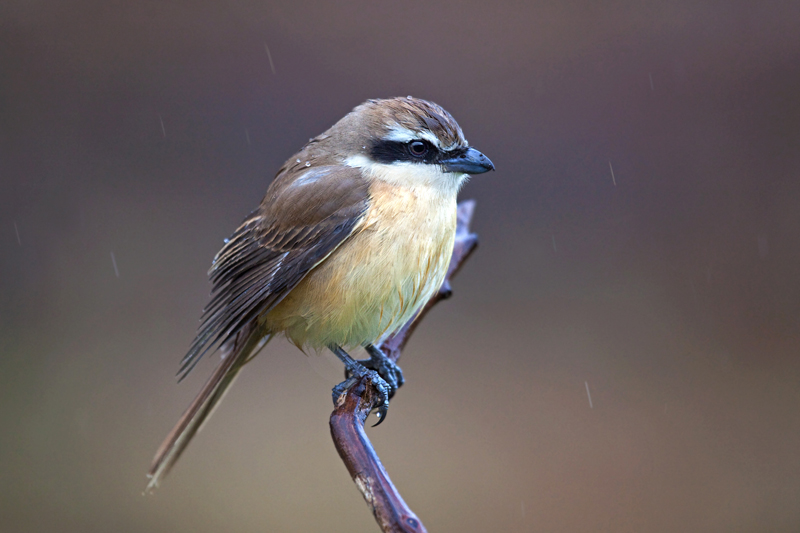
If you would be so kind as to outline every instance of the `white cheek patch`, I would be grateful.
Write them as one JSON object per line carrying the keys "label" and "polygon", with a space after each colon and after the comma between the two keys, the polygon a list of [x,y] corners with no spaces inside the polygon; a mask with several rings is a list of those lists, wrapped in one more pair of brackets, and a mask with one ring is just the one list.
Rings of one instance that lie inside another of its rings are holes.
{"label": "white cheek patch", "polygon": [[358,154],[359,155],[350,156],[344,160],[344,164],[350,167],[355,168],[368,169],[369,166],[374,165],[373,161],[364,155]]}
{"label": "white cheek patch", "polygon": [[459,173],[443,172],[439,165],[398,161],[390,164],[377,163],[365,156],[359,154],[348,158],[344,161],[346,165],[355,168],[360,168],[367,175],[375,179],[396,185],[413,188],[418,187],[431,187],[445,194],[456,194],[468,177],[468,174]]}

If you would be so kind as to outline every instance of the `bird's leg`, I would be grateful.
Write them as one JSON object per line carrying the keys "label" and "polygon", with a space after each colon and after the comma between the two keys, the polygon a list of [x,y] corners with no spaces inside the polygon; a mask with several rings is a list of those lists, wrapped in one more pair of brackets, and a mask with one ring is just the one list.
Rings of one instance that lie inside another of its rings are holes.
{"label": "bird's leg", "polygon": [[357,361],[369,369],[374,370],[389,384],[391,388],[389,396],[392,397],[398,388],[404,384],[404,378],[402,370],[396,363],[392,361],[378,348],[372,344],[364,346],[371,359]]}
{"label": "bird's leg", "polygon": [[341,383],[335,386],[332,390],[333,401],[335,406],[339,397],[348,389],[355,384],[357,380],[365,376],[370,380],[377,390],[381,398],[381,402],[377,405],[379,421],[373,426],[376,426],[384,421],[388,410],[389,402],[390,386],[381,376],[377,371],[366,368],[361,362],[355,360],[345,351],[339,346],[334,344],[328,347],[345,365],[347,379]]}

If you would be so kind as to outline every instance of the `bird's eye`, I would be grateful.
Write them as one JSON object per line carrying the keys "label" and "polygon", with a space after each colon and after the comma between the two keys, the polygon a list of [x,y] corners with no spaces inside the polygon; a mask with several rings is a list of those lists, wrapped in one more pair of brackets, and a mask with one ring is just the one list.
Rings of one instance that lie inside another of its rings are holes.
{"label": "bird's eye", "polygon": [[411,155],[417,157],[423,157],[428,151],[428,147],[426,143],[422,141],[413,141],[409,143],[408,148]]}

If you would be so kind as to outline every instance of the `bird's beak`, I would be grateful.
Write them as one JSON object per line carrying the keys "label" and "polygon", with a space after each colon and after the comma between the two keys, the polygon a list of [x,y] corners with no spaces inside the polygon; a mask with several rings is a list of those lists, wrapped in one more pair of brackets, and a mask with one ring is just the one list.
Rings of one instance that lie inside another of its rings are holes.
{"label": "bird's beak", "polygon": [[446,172],[457,172],[473,174],[479,174],[496,169],[491,160],[479,151],[469,147],[466,151],[452,158],[440,161],[438,162]]}

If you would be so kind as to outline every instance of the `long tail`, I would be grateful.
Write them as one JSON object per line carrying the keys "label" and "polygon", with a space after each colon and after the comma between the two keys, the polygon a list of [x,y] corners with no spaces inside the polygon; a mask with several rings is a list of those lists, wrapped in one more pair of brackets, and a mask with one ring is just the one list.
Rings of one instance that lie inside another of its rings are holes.
{"label": "long tail", "polygon": [[174,465],[193,437],[201,428],[232,384],[243,366],[263,347],[267,340],[254,332],[254,328],[248,328],[240,332],[230,346],[222,346],[223,357],[216,369],[163,442],[156,453],[148,474],[149,481],[146,492],[156,488]]}

